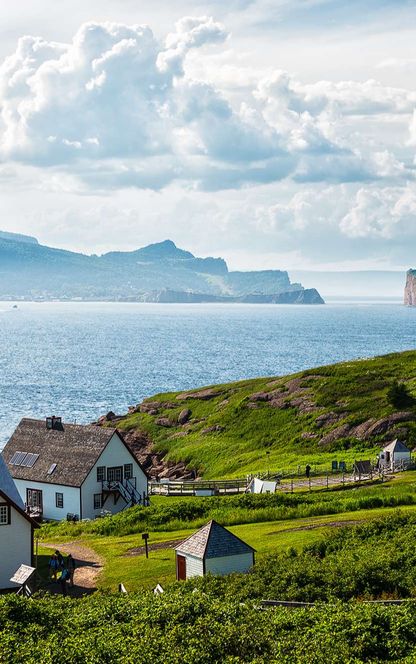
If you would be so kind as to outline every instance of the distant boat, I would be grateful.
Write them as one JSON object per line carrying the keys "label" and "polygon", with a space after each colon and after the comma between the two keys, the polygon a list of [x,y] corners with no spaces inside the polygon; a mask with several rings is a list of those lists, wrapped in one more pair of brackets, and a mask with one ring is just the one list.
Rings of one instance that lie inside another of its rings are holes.
{"label": "distant boat", "polygon": [[18,309],[18,305],[16,304],[14,304],[12,308],[14,309]]}

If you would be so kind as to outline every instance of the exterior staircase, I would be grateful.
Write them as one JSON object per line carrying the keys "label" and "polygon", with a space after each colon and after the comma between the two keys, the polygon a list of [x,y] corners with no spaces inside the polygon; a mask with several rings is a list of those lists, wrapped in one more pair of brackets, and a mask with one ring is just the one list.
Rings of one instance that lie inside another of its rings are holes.
{"label": "exterior staircase", "polygon": [[124,500],[126,504],[125,509],[132,506],[136,505],[140,505],[144,504],[143,499],[139,492],[136,489],[133,484],[129,479],[126,479],[122,481],[107,481],[103,482],[103,490],[110,492],[118,492]]}

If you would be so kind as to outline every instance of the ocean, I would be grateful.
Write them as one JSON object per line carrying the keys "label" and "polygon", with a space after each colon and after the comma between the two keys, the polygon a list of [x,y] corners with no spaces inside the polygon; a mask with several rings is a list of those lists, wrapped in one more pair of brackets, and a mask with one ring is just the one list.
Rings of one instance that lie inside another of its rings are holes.
{"label": "ocean", "polygon": [[323,306],[214,304],[200,305],[113,303],[23,303],[0,302],[0,449],[23,416],[41,418],[52,414],[62,416],[64,420],[85,423],[93,421],[110,410],[121,414],[144,398],[159,392],[181,390],[251,377],[281,375],[316,366],[414,348],[416,344],[416,309],[406,308],[399,302],[331,302]]}

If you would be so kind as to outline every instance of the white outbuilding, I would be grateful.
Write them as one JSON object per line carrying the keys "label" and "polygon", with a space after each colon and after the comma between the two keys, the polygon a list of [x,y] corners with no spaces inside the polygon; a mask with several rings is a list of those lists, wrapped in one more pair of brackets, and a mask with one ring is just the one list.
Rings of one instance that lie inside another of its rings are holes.
{"label": "white outbuilding", "polygon": [[39,525],[25,513],[24,505],[3,459],[0,454],[0,591],[19,587],[9,580],[21,564],[33,566],[33,543],[34,529]]}
{"label": "white outbuilding", "polygon": [[208,573],[215,575],[224,575],[232,573],[246,573],[255,563],[255,550],[249,545],[212,519],[199,530],[176,547],[176,572],[177,580],[185,580],[195,576],[203,576]]}
{"label": "white outbuilding", "polygon": [[249,487],[248,485],[247,489],[247,493],[254,493],[258,494],[263,493],[276,493],[277,483],[278,482],[269,480],[263,480],[259,478],[255,477],[250,481]]}
{"label": "white outbuilding", "polygon": [[405,469],[411,464],[411,450],[403,443],[397,439],[394,440],[383,448],[379,455],[379,465],[380,469],[396,470],[400,468]]}
{"label": "white outbuilding", "polygon": [[81,519],[99,517],[103,512],[116,513],[135,504],[148,504],[148,476],[124,440],[118,429],[88,425],[67,424],[57,417],[50,417],[45,420],[22,419],[3,451],[2,455],[27,511],[34,517],[57,520],[68,518]]}

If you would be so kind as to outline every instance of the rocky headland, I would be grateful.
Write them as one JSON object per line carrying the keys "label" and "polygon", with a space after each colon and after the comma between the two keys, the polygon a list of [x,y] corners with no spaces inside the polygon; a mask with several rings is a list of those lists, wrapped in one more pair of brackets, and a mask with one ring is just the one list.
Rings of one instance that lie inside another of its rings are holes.
{"label": "rocky headland", "polygon": [[405,289],[404,294],[404,304],[408,306],[416,306],[416,269],[410,269],[407,273]]}

